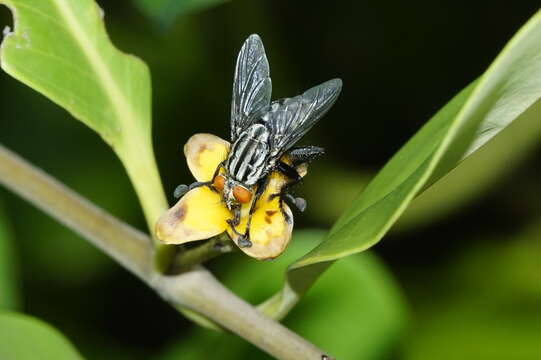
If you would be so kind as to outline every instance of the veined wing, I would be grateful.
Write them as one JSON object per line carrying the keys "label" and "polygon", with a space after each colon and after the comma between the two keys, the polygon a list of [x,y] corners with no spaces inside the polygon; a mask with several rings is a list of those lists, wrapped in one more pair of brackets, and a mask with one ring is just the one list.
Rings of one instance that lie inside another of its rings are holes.
{"label": "veined wing", "polygon": [[231,113],[231,140],[234,142],[243,130],[256,121],[268,107],[270,103],[272,86],[271,85],[269,66],[262,41],[256,33],[249,36],[243,45],[239,53],[237,60],[234,77],[232,102]]}
{"label": "veined wing", "polygon": [[312,127],[332,106],[336,100],[341,90],[342,82],[340,79],[333,79],[307,90],[301,95],[291,98],[287,98],[275,101],[270,105],[270,109],[263,117],[266,126],[270,131],[271,156],[276,158],[279,157],[305,135]]}

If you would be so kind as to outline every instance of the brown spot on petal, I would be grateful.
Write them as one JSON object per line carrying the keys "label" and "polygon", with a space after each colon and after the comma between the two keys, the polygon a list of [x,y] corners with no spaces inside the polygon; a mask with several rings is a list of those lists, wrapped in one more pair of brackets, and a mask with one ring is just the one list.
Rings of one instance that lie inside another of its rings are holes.
{"label": "brown spot on petal", "polygon": [[177,209],[174,211],[173,216],[177,221],[183,221],[186,216],[187,211],[187,207],[186,204],[184,204]]}
{"label": "brown spot on petal", "polygon": [[207,145],[205,143],[201,143],[199,146],[197,154],[197,156],[195,156],[195,160],[196,160],[198,166],[202,166],[201,161],[200,163],[201,158],[201,154],[208,149]]}
{"label": "brown spot on petal", "polygon": [[200,154],[206,150],[208,149],[206,148],[208,148],[206,144],[202,143],[204,144],[200,144],[198,152]]}
{"label": "brown spot on petal", "polygon": [[277,211],[273,210],[268,210],[264,213],[266,213],[265,220],[269,225],[270,223],[271,225],[272,221],[271,217],[277,213]]}

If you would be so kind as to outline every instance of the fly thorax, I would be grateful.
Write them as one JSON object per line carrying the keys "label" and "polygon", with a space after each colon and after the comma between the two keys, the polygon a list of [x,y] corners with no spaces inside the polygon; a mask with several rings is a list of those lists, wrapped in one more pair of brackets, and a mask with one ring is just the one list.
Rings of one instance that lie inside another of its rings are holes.
{"label": "fly thorax", "polygon": [[254,185],[264,174],[269,156],[269,131],[263,124],[253,124],[240,134],[236,141],[232,146],[226,165],[228,174],[234,179],[246,185]]}

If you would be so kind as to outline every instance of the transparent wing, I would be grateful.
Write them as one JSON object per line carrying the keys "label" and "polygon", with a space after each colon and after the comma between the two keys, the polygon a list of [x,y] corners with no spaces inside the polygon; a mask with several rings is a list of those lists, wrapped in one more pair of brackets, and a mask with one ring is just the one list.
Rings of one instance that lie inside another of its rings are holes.
{"label": "transparent wing", "polygon": [[312,127],[332,106],[336,100],[341,90],[342,82],[340,79],[333,79],[307,90],[307,91],[301,95],[291,98],[287,98],[275,101],[270,105],[270,109],[263,117],[266,126],[270,129],[271,153],[271,157],[279,157],[305,135]]}
{"label": "transparent wing", "polygon": [[256,120],[268,107],[270,103],[272,86],[271,85],[269,66],[262,41],[257,34],[252,34],[244,43],[239,53],[237,60],[234,77],[232,102],[231,113],[231,140],[235,141],[239,134]]}

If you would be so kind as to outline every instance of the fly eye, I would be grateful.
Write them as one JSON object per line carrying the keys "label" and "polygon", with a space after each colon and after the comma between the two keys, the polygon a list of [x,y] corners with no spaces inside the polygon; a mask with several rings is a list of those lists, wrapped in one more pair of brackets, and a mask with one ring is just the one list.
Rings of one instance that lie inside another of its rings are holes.
{"label": "fly eye", "polygon": [[243,203],[247,203],[251,200],[251,196],[252,196],[251,192],[245,188],[241,186],[238,185],[233,188],[233,195],[238,202]]}
{"label": "fly eye", "polygon": [[222,175],[218,175],[214,178],[213,182],[213,186],[219,191],[222,191],[224,187],[225,181],[225,177]]}

